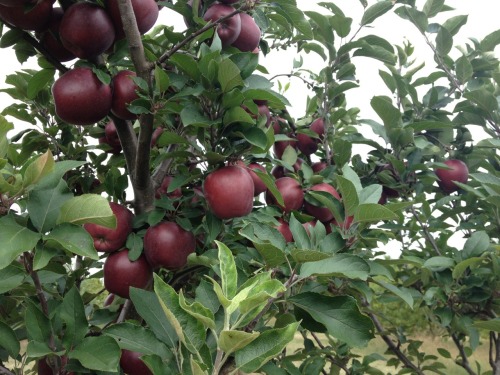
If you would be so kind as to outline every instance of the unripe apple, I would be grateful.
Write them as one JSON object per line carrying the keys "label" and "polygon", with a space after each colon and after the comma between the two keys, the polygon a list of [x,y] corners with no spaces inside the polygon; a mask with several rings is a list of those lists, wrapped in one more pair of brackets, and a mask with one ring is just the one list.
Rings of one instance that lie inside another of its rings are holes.
{"label": "unripe apple", "polygon": [[450,169],[437,168],[435,172],[439,180],[438,183],[441,189],[446,193],[451,193],[460,189],[454,182],[455,181],[465,184],[467,182],[469,174],[468,167],[463,161],[455,159],[451,159],[444,162]]}
{"label": "unripe apple", "polygon": [[254,188],[254,183],[249,173],[244,169],[237,166],[227,166],[210,173],[206,178],[204,182],[203,189],[206,200],[211,211],[220,219],[229,219],[248,215],[252,210],[253,206]]}
{"label": "unripe apple", "polygon": [[283,177],[276,180],[276,186],[282,196],[284,202],[284,206],[282,206],[277,202],[275,197],[272,194],[270,190],[266,190],[266,202],[271,205],[278,205],[282,210],[286,212],[290,212],[293,210],[298,210],[302,207],[304,200],[304,193],[300,184],[298,181],[290,177]]}
{"label": "unripe apple", "polygon": [[120,359],[120,366],[125,374],[132,375],[152,375],[152,373],[144,362],[139,358],[145,354],[137,352],[127,350],[123,348]]}
{"label": "unripe apple", "polygon": [[132,78],[136,76],[135,72],[127,70],[122,70],[114,76],[111,83],[113,91],[113,96],[112,101],[111,112],[119,118],[126,120],[133,120],[137,118],[137,115],[129,111],[127,107],[134,100],[140,98],[137,93],[138,87]]}
{"label": "unripe apple", "polygon": [[118,250],[124,246],[128,236],[132,230],[132,222],[133,214],[125,207],[119,204],[112,202],[109,203],[117,222],[116,228],[109,228],[91,223],[84,224],[84,229],[91,235],[94,240],[94,246],[98,252],[113,252]]}
{"label": "unripe apple", "polygon": [[[158,5],[155,0],[132,0],[131,2],[138,29],[140,34],[144,34],[150,30],[153,27],[157,20],[159,15],[159,10]],[[108,0],[106,3],[106,8],[111,18],[115,28],[116,36],[116,40],[124,39],[125,35],[123,25],[119,11],[118,0]]]}
{"label": "unripe apple", "polygon": [[91,69],[82,67],[77,67],[63,74],[60,78],[56,80],[52,87],[56,114],[64,121],[76,125],[91,125],[103,119],[109,112],[111,108],[112,98],[112,94],[111,87],[101,82]]}
{"label": "unripe apple", "polygon": [[111,19],[103,8],[97,5],[85,2],[80,2],[72,5],[65,11],[61,22],[59,31],[62,44],[77,57],[84,59],[92,59],[108,50],[112,46],[115,39],[115,30]]}
{"label": "unripe apple", "polygon": [[24,30],[41,31],[45,30],[48,26],[53,6],[53,0],[40,0],[37,4],[27,11],[23,1],[19,2],[19,5],[15,7],[0,5],[0,18],[7,23],[13,26]]}
{"label": "unripe apple", "polygon": [[196,250],[196,239],[192,233],[184,230],[179,225],[174,222],[165,221],[149,228],[144,237],[144,253],[149,263],[155,269],[162,267],[171,270],[182,268],[187,262],[188,256]]}
{"label": "unripe apple", "polygon": [[130,299],[129,290],[130,287],[140,288],[145,289],[152,280],[153,272],[144,255],[142,255],[135,261],[130,261],[128,248],[121,251],[109,254],[103,266],[104,280],[104,285],[106,289],[109,292],[124,298]]}
{"label": "unripe apple", "polygon": [[251,52],[258,47],[260,41],[261,33],[260,29],[253,18],[249,15],[245,13],[240,13],[241,23],[241,29],[240,33],[237,38],[232,44],[236,48],[243,52]]}
{"label": "unripe apple", "polygon": [[[309,214],[322,222],[326,222],[333,219],[333,215],[331,211],[325,207],[320,207],[312,204],[306,201],[304,204],[305,211]],[[317,191],[326,192],[330,194],[338,200],[341,200],[340,196],[334,187],[327,183],[321,183],[315,185],[310,188],[310,191]]]}
{"label": "unripe apple", "polygon": [[[217,28],[217,32],[220,39],[223,47],[229,46],[237,39],[241,31],[241,19],[239,14],[236,14],[218,25]],[[228,5],[220,4],[216,3],[209,7],[205,13],[204,17],[203,17],[205,21],[210,21],[214,22],[221,18],[226,16],[234,12],[236,9]]]}
{"label": "unripe apple", "polygon": [[53,8],[50,18],[48,28],[40,33],[37,33],[37,35],[41,44],[47,51],[50,55],[58,60],[58,61],[63,62],[69,61],[75,59],[76,57],[72,52],[65,48],[61,42],[59,32],[60,25],[64,13],[62,8]]}

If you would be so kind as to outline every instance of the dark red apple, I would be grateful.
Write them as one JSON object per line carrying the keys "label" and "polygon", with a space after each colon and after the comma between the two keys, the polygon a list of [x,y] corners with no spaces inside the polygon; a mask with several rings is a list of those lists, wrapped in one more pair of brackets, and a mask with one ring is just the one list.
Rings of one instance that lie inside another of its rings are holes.
{"label": "dark red apple", "polygon": [[314,173],[318,173],[327,168],[328,164],[326,162],[320,161],[321,162],[316,162],[311,165],[311,167]]}
{"label": "dark red apple", "polygon": [[[157,20],[159,15],[159,10],[158,5],[155,0],[131,0],[132,7],[140,34],[144,34],[150,30],[153,27]],[[116,40],[124,39],[125,35],[120,15],[118,4],[118,0],[108,0],[106,4],[106,8],[110,16],[115,27],[116,36]]]}
{"label": "dark red apple", "polygon": [[172,176],[166,175],[168,176],[165,176],[160,186],[156,189],[155,196],[156,199],[160,199],[164,194],[170,198],[175,199],[182,197],[182,192],[181,188],[177,188],[173,191],[169,193],[167,193],[169,187],[173,179],[173,176]]}
{"label": "dark red apple", "polygon": [[[323,222],[329,221],[333,219],[333,214],[328,208],[324,207],[320,207],[312,204],[306,201],[304,204],[305,211],[312,216],[319,220]],[[340,196],[334,187],[327,183],[321,183],[315,185],[310,188],[310,191],[317,191],[326,192],[330,194],[337,199],[340,200]]]}
{"label": "dark red apple", "polygon": [[354,217],[352,216],[347,216],[344,221],[339,223],[334,219],[330,222],[343,230],[348,230],[351,226],[354,219]]}
{"label": "dark red apple", "polygon": [[[271,171],[271,173],[275,178],[276,179],[292,174],[293,173],[286,168],[282,166],[278,165],[275,165]],[[294,172],[298,172],[301,168],[303,161],[303,159],[298,158],[297,160],[292,167],[293,167]]]}
{"label": "dark red apple", "polygon": [[112,20],[108,15],[105,9],[95,4],[84,2],[79,2],[70,6],[64,13],[60,26],[59,31],[62,44],[77,57],[84,59],[92,59],[108,50],[112,46],[115,39],[115,31]]}
{"label": "dark red apple", "polygon": [[128,236],[132,230],[132,222],[133,214],[125,207],[119,204],[110,201],[110,207],[115,215],[117,224],[115,229],[109,228],[91,223],[84,224],[85,230],[91,235],[94,240],[94,245],[97,251],[104,252],[113,252],[118,250],[124,246]]}
{"label": "dark red apple", "polygon": [[287,243],[293,242],[294,241],[292,232],[291,231],[288,223],[281,218],[278,219],[279,224],[276,228],[282,235]]}
{"label": "dark red apple", "polygon": [[123,348],[120,359],[120,366],[125,374],[132,375],[152,375],[152,373],[144,362],[139,358],[145,354],[137,352],[127,350]]}
{"label": "dark red apple", "polygon": [[110,146],[111,148],[108,152],[115,154],[119,154],[122,150],[122,146],[119,139],[116,127],[114,121],[110,120],[105,126],[105,136],[100,138],[99,139],[99,143],[104,143]]}
{"label": "dark red apple", "polygon": [[299,132],[296,136],[297,140],[297,147],[302,153],[306,155],[310,155],[314,153],[318,150],[318,145],[324,135],[325,131],[324,122],[322,118],[318,118],[310,124],[309,129],[315,133],[318,134],[319,138],[313,138],[307,135]]}
{"label": "dark red apple", "polygon": [[71,124],[80,125],[91,125],[103,119],[109,112],[111,108],[112,98],[112,91],[110,86],[101,82],[91,69],[82,67],[77,67],[65,73],[53,83],[52,90],[56,113],[62,120]]}
{"label": "dark red apple", "polygon": [[20,1],[18,6],[8,6],[0,5],[0,18],[7,23],[13,26],[24,30],[41,31],[45,30],[48,26],[52,11],[53,4],[53,0],[40,0],[35,6],[26,8],[23,1]]}
{"label": "dark red apple", "polygon": [[135,72],[127,70],[122,70],[115,75],[112,80],[113,97],[111,111],[118,117],[124,120],[133,120],[137,118],[137,115],[130,112],[127,107],[131,102],[140,97],[137,93],[138,87],[132,78],[136,76]]}
{"label": "dark red apple", "polygon": [[111,293],[109,293],[107,297],[105,299],[103,303],[103,306],[106,307],[112,304],[116,296],[115,294]]}
{"label": "dark red apple", "polygon": [[261,33],[260,29],[253,18],[249,15],[245,13],[240,13],[241,23],[241,30],[239,35],[232,45],[238,49],[243,52],[251,52],[258,47],[260,41]]}
{"label": "dark red apple", "polygon": [[60,40],[59,31],[61,21],[64,13],[62,8],[56,7],[58,8],[53,8],[47,29],[40,33],[37,33],[37,35],[41,44],[47,51],[50,55],[58,60],[58,61],[63,62],[72,60],[77,57],[71,52],[64,47]]}
{"label": "dark red apple", "polygon": [[229,219],[248,215],[252,210],[253,206],[254,188],[254,183],[249,173],[244,169],[237,166],[226,166],[212,172],[206,177],[203,187],[205,197],[211,211],[220,219]]}
{"label": "dark red apple", "polygon": [[[45,357],[37,361],[38,375],[53,375],[54,372],[47,362],[47,358]],[[67,356],[62,356],[54,359],[58,361],[59,366],[63,369],[64,369],[68,361]],[[72,375],[75,373],[71,372],[66,372],[67,375]]]}
{"label": "dark red apple", "polygon": [[196,239],[192,233],[184,230],[179,225],[174,222],[165,221],[149,228],[144,237],[144,253],[149,263],[152,267],[156,269],[161,267],[172,270],[180,268],[186,264],[188,256],[196,250]]}
{"label": "dark red apple", "polygon": [[257,169],[258,170],[264,173],[268,173],[264,167],[257,163],[251,163],[247,166],[243,161],[238,161],[236,166],[239,166],[245,169],[250,175],[253,181],[254,185],[254,196],[257,196],[264,192],[267,188],[263,181],[261,179],[253,170]]}
{"label": "dark red apple", "polygon": [[[217,28],[217,32],[220,39],[223,47],[231,45],[238,37],[241,31],[241,19],[239,14],[236,14],[218,25]],[[228,5],[220,4],[216,3],[209,7],[205,13],[204,17],[203,17],[205,21],[210,21],[214,22],[234,12],[236,9]]]}
{"label": "dark red apple", "polygon": [[277,205],[286,212],[290,212],[293,210],[298,210],[302,207],[304,200],[304,193],[300,184],[298,181],[290,177],[283,177],[276,180],[276,186],[282,196],[284,202],[284,206],[282,206],[277,203],[276,199],[268,189],[266,192],[266,203],[273,205]]}
{"label": "dark red apple", "polygon": [[437,168],[435,172],[439,180],[438,183],[441,189],[446,193],[451,193],[460,189],[454,182],[455,181],[465,184],[468,179],[469,173],[467,165],[463,161],[456,159],[451,159],[444,162],[450,169]]}
{"label": "dark red apple", "polygon": [[[292,139],[293,140],[278,141],[274,143],[273,147],[274,153],[276,158],[281,159],[285,150],[287,146],[290,146],[295,149],[297,148],[297,144],[296,140]],[[293,134],[288,134],[289,139],[290,138],[294,138]]]}
{"label": "dark red apple", "polygon": [[129,299],[129,288],[132,287],[145,289],[152,280],[153,272],[151,267],[144,256],[143,254],[135,261],[130,261],[128,248],[121,251],[109,254],[103,266],[104,280],[104,286],[108,292],[112,293],[121,297]]}

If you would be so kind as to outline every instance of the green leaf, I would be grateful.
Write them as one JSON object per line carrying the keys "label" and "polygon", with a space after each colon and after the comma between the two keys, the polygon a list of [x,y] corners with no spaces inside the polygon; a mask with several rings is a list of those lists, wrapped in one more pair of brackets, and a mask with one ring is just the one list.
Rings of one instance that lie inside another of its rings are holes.
{"label": "green leaf", "polygon": [[389,11],[393,7],[392,1],[381,1],[372,5],[366,9],[363,15],[360,25],[363,26],[367,25],[373,22],[373,21]]}
{"label": "green leaf", "polygon": [[347,254],[335,254],[335,255],[323,260],[305,263],[301,266],[300,275],[302,278],[306,278],[315,275],[339,277],[343,277],[351,279],[356,279],[367,280],[370,272],[370,267],[367,262],[358,256]]}
{"label": "green leaf", "polygon": [[112,211],[108,202],[104,197],[94,194],[86,194],[74,197],[63,204],[56,224],[66,223],[79,224],[92,223],[111,228],[116,228],[116,218]]}
{"label": "green leaf", "polygon": [[216,329],[215,324],[215,319],[214,315],[211,310],[202,305],[200,302],[194,302],[190,304],[185,300],[182,290],[179,293],[179,304],[182,309],[189,314],[195,318],[200,322],[207,328],[214,330]]}
{"label": "green leaf", "polygon": [[475,266],[483,262],[483,258],[477,257],[472,257],[458,263],[454,268],[452,274],[453,278],[456,279],[460,278],[467,269],[467,268]]}
{"label": "green leaf", "polygon": [[292,323],[283,328],[273,329],[268,330],[262,333],[254,340],[242,349],[235,352],[235,357],[236,367],[246,373],[251,373],[256,371],[262,367],[265,363],[274,358],[284,349],[286,345],[292,341],[299,325],[299,323]]}
{"label": "green leaf", "polygon": [[289,2],[280,2],[279,6],[283,12],[279,13],[291,21],[290,23],[299,31],[303,34],[306,39],[313,39],[314,37],[311,26],[302,11],[293,4]]}
{"label": "green leaf", "polygon": [[54,69],[42,69],[33,75],[28,82],[27,91],[27,99],[35,99],[39,92],[47,88],[52,81],[54,77],[55,71]]}
{"label": "green leaf", "polygon": [[5,293],[17,287],[22,284],[26,275],[23,269],[18,265],[10,265],[5,268],[0,270],[0,281],[1,279],[0,288],[0,294]]}
{"label": "green leaf", "polygon": [[355,212],[354,217],[354,222],[375,222],[387,220],[395,220],[399,217],[395,213],[386,207],[379,204],[368,203],[364,203],[359,205]]}
{"label": "green leaf", "polygon": [[352,181],[342,176],[337,176],[337,181],[339,190],[342,197],[342,201],[346,210],[346,215],[353,215],[359,204],[359,200],[357,192],[355,186]]}
{"label": "green leaf", "polygon": [[479,90],[470,91],[465,93],[464,96],[465,97],[477,105],[484,110],[488,112],[492,112],[498,110],[498,103],[495,96],[490,92],[485,89],[477,89]]}
{"label": "green leaf", "polygon": [[51,328],[49,319],[44,314],[33,302],[29,302],[26,307],[25,314],[25,323],[28,336],[29,339],[40,342],[48,343],[51,333]]}
{"label": "green leaf", "polygon": [[289,221],[290,230],[293,236],[294,241],[297,247],[301,249],[312,249],[311,241],[304,226],[298,221],[294,214],[291,214]]}
{"label": "green leaf", "polygon": [[266,133],[262,129],[255,127],[245,128],[243,131],[238,132],[246,141],[252,145],[257,147],[262,150],[266,150],[268,141]]}
{"label": "green leaf", "polygon": [[72,287],[65,295],[59,309],[59,316],[66,326],[63,341],[64,347],[69,350],[75,346],[83,340],[88,330],[88,323],[86,317],[83,301],[76,287]]}
{"label": "green leaf", "polygon": [[88,257],[91,259],[98,260],[99,256],[96,251],[93,239],[87,231],[83,227],[67,223],[65,223],[58,226],[47,235],[43,237],[49,244],[53,241],[66,250],[77,255]]}
{"label": "green leaf", "polygon": [[342,167],[350,161],[352,152],[352,142],[347,141],[341,138],[336,137],[333,142],[332,153],[333,159],[336,166]]}
{"label": "green leaf", "polygon": [[161,306],[157,297],[153,292],[145,291],[146,290],[130,287],[130,296],[135,308],[139,314],[145,321],[158,339],[172,348],[177,347],[178,338],[174,329],[165,316],[162,306]]}
{"label": "green leaf", "polygon": [[442,9],[444,5],[445,1],[446,0],[427,0],[423,8],[423,12],[427,15],[426,16],[430,18],[436,16]]}
{"label": "green leaf", "polygon": [[118,372],[119,368],[120,348],[113,338],[106,336],[99,336],[97,337],[87,337],[82,340],[81,343],[68,353],[68,358],[77,360],[85,367],[92,370],[112,372]]}
{"label": "green leaf", "polygon": [[270,267],[275,267],[286,262],[286,259],[284,251],[286,244],[284,237],[278,231],[278,230],[264,223],[251,223],[240,229],[239,234],[251,241],[266,263]]}
{"label": "green leaf", "polygon": [[159,65],[155,65],[154,75],[155,79],[155,85],[156,89],[159,93],[163,93],[167,91],[170,85],[170,81],[167,73]]}
{"label": "green leaf", "polygon": [[35,159],[26,169],[23,176],[23,187],[26,188],[30,186],[30,185],[34,185],[44,177],[53,171],[55,163],[53,156],[50,150],[47,150],[47,152]]}
{"label": "green leaf", "polygon": [[200,126],[205,127],[210,126],[211,122],[200,110],[198,106],[192,105],[186,105],[182,110],[180,115],[182,124],[186,127],[191,125],[194,126]]}
{"label": "green leaf", "polygon": [[227,299],[231,299],[236,295],[238,278],[235,261],[231,251],[226,245],[218,241],[215,241],[217,245],[218,249],[218,255],[220,271],[221,282],[222,290]]}
{"label": "green leaf", "polygon": [[456,262],[452,259],[447,257],[441,256],[436,256],[430,258],[425,261],[422,267],[428,269],[432,271],[438,271],[438,272],[448,268],[452,268]]}
{"label": "green leaf", "polygon": [[496,318],[486,321],[477,321],[473,323],[474,327],[481,329],[484,329],[489,331],[493,331],[500,332],[500,318]]}
{"label": "green leaf", "polygon": [[493,32],[484,37],[480,44],[481,50],[485,52],[490,51],[494,51],[495,47],[499,44],[500,44],[500,30],[497,30]]}
{"label": "green leaf", "polygon": [[103,331],[104,335],[114,338],[120,347],[120,348],[145,354],[155,354],[163,358],[168,357],[168,350],[164,343],[159,340],[154,334],[153,331],[148,328],[126,322],[124,323],[114,324]]}
{"label": "green leaf", "polygon": [[221,86],[223,92],[229,92],[234,88],[239,86],[243,86],[244,82],[240,74],[240,71],[237,65],[229,59],[224,59],[219,63],[218,76],[218,80]]}
{"label": "green leaf", "polygon": [[284,207],[284,203],[283,198],[281,194],[277,188],[275,183],[272,177],[267,173],[261,171],[257,169],[253,170],[266,186],[266,187],[271,193],[275,198],[278,204]]}
{"label": "green leaf", "polygon": [[373,203],[377,204],[379,201],[381,197],[382,193],[382,186],[378,184],[374,184],[366,187],[362,189],[359,193],[359,202],[360,204],[369,203]]}
{"label": "green leaf", "polygon": [[479,231],[473,233],[467,240],[464,245],[463,254],[464,258],[479,257],[489,248],[490,244],[490,239],[488,235],[485,231]]}
{"label": "green leaf", "polygon": [[219,345],[222,350],[227,354],[229,354],[242,349],[256,339],[261,334],[258,332],[248,332],[232,330],[223,330],[219,336]]}
{"label": "green leaf", "polygon": [[473,69],[472,65],[469,60],[469,59],[465,54],[458,59],[457,60],[455,65],[455,69],[458,80],[463,84],[467,82],[472,78],[473,74]]}
{"label": "green leaf", "polygon": [[35,189],[36,190],[52,189],[57,187],[61,182],[61,180],[66,173],[71,170],[74,170],[87,163],[84,161],[80,161],[66,160],[64,161],[59,161],[55,163],[53,171],[49,174],[43,177],[36,186]]}
{"label": "green leaf", "polygon": [[250,116],[250,114],[242,108],[240,107],[233,107],[224,113],[224,124],[228,125],[234,123],[242,123],[255,124],[256,120]]}
{"label": "green leaf", "polygon": [[468,16],[463,15],[459,15],[459,16],[452,17],[444,22],[441,26],[445,28],[450,32],[451,35],[456,35],[462,26],[466,24],[467,22]]}
{"label": "green leaf", "polygon": [[414,301],[413,297],[410,290],[407,288],[402,287],[398,287],[392,284],[379,280],[374,280],[374,282],[381,286],[402,299],[403,301],[407,303],[410,308],[413,309]]}
{"label": "green leaf", "polygon": [[436,48],[440,55],[442,56],[446,56],[451,50],[453,46],[453,38],[450,32],[444,27],[440,27],[436,38]]}
{"label": "green leaf", "polygon": [[401,114],[399,110],[395,107],[394,107],[390,98],[379,96],[374,96],[371,101],[371,106],[382,120],[387,131],[400,127],[402,123]]}
{"label": "green leaf", "polygon": [[403,6],[395,10],[395,13],[401,17],[401,18],[406,19],[412,22],[418,29],[422,33],[426,33],[428,25],[428,20],[426,14],[414,8],[408,7]]}
{"label": "green leaf", "polygon": [[16,223],[14,219],[10,216],[5,216],[0,218],[0,237],[2,240],[2,250],[1,248],[2,255],[0,258],[0,270],[5,268],[21,254],[26,251],[30,251],[34,249],[41,236],[37,233],[30,230]]}
{"label": "green leaf", "polygon": [[204,345],[206,337],[206,332],[202,324],[195,318],[183,310],[179,302],[179,296],[172,287],[167,284],[159,277],[155,273],[154,278],[154,289],[166,317],[176,332],[179,339],[191,353],[196,354],[200,348]]}
{"label": "green leaf", "polygon": [[326,327],[329,334],[353,347],[364,347],[374,337],[373,333],[374,329],[373,324],[370,318],[360,312],[355,299],[349,296],[340,296],[332,297],[310,292],[306,292],[293,296],[287,300],[304,310],[314,319]]}
{"label": "green leaf", "polygon": [[0,322],[0,347],[6,350],[9,355],[13,358],[17,358],[20,351],[20,343],[13,329],[1,321]]}
{"label": "green leaf", "polygon": [[158,139],[157,143],[158,147],[164,147],[173,144],[188,144],[188,142],[185,138],[181,136],[176,133],[168,131],[163,131],[159,138]]}

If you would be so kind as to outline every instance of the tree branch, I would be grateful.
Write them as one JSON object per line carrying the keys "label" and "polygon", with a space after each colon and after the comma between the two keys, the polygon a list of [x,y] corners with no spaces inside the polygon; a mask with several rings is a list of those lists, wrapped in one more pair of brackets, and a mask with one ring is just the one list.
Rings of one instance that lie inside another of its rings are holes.
{"label": "tree branch", "polygon": [[491,366],[493,371],[492,375],[500,375],[500,335],[493,332],[490,332],[489,347],[489,362]]}
{"label": "tree branch", "polygon": [[440,256],[442,255],[442,254],[435,240],[430,233],[427,226],[421,221],[413,205],[411,208],[412,213],[420,225],[422,229],[424,232],[425,236],[433,248],[436,253]]}
{"label": "tree branch", "polygon": [[23,35],[23,39],[25,40],[41,53],[56,69],[62,73],[64,73],[70,70],[58,60],[51,55],[44,46],[29,33],[25,31],[24,31],[22,35]]}
{"label": "tree branch", "polygon": [[[335,365],[345,371],[346,375],[349,375],[350,373],[349,369],[346,366],[346,365],[331,355],[327,353],[326,357]],[[322,343],[318,336],[314,332],[310,332],[312,336],[320,348],[324,351],[325,347]]]}
{"label": "tree branch", "polygon": [[14,375],[16,374],[12,372],[5,367],[1,364],[0,365],[0,374],[5,375]]}
{"label": "tree branch", "polygon": [[466,370],[468,374],[473,375],[478,375],[472,369],[468,360],[468,357],[462,344],[454,332],[451,335],[453,341],[458,349],[460,354],[461,360],[461,361],[457,363]]}
{"label": "tree branch", "polygon": [[137,137],[134,131],[130,122],[120,119],[114,115],[110,114],[110,116],[115,124],[117,131],[124,154],[127,166],[128,172],[130,173],[132,181],[134,179],[133,174],[135,170],[135,164],[137,148]]}

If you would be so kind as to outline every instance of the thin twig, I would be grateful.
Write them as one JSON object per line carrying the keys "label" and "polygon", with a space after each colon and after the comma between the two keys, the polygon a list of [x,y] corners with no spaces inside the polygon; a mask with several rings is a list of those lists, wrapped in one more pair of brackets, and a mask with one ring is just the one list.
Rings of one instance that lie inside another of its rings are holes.
{"label": "thin twig", "polygon": [[455,345],[458,349],[460,354],[461,360],[457,362],[461,367],[465,369],[469,375],[478,375],[472,369],[469,362],[468,357],[462,344],[455,333],[452,333],[451,336]]}
{"label": "thin twig", "polygon": [[413,205],[411,208],[412,213],[420,225],[427,239],[433,248],[436,253],[440,256],[442,255],[442,254],[435,240],[429,231],[427,226],[421,221]]}
{"label": "thin twig", "polygon": [[[349,369],[347,368],[345,364],[331,355],[327,353],[326,357],[335,365],[345,371],[346,375],[349,375],[350,373]],[[314,332],[310,332],[312,336],[320,348],[324,351],[325,347],[322,343],[318,336]]]}
{"label": "thin twig", "polygon": [[12,372],[2,365],[0,363],[0,374],[5,375],[14,375],[16,374]]}
{"label": "thin twig", "polygon": [[[24,30],[22,34],[23,39],[33,46],[37,50],[59,71],[62,73],[64,73],[70,70],[58,60],[51,55],[49,51],[38,41],[29,33]],[[14,27],[8,26],[12,28]]]}
{"label": "thin twig", "polygon": [[126,300],[123,306],[117,319],[116,323],[120,323],[124,321],[132,307],[132,302],[129,298],[128,300]]}

